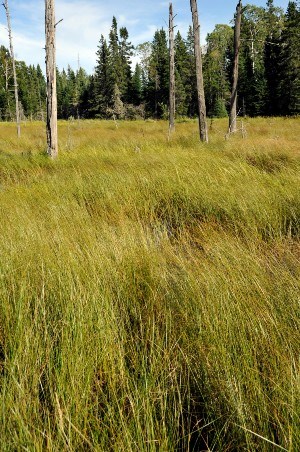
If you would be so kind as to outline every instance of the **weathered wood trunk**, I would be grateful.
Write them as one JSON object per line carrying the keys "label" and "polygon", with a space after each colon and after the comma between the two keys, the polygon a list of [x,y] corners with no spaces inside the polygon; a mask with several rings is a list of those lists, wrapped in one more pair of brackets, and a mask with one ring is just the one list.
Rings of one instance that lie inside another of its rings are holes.
{"label": "weathered wood trunk", "polygon": [[175,130],[175,62],[174,39],[174,25],[173,6],[170,2],[169,9],[169,47],[170,69],[169,94],[169,127],[171,133]]}
{"label": "weathered wood trunk", "polygon": [[240,0],[237,6],[236,11],[235,23],[234,36],[234,53],[233,76],[232,88],[230,104],[229,127],[229,134],[236,132],[237,128],[237,92],[238,78],[239,60],[240,38],[241,25],[242,9],[242,4],[241,0]]}
{"label": "weathered wood trunk", "polygon": [[55,16],[55,0],[45,0],[45,25],[46,47],[46,67],[47,89],[47,118],[46,122],[47,142],[47,153],[52,158],[56,158],[58,154],[57,118],[57,103],[56,80],[56,44],[55,33],[56,29]]}
{"label": "weathered wood trunk", "polygon": [[14,53],[12,37],[12,33],[10,15],[8,4],[8,0],[4,1],[3,5],[6,11],[8,30],[9,37],[10,55],[12,62],[13,73],[14,83],[14,90],[16,109],[16,114],[17,134],[19,138],[21,136],[20,115],[19,107],[18,90],[18,86],[16,73],[16,69]]}
{"label": "weathered wood trunk", "polygon": [[5,87],[7,102],[7,106],[6,115],[5,113],[6,121],[8,117],[10,121],[11,119],[12,121],[12,116],[11,111],[9,93],[9,75],[8,60],[9,56],[7,53],[5,56]]}
{"label": "weathered wood trunk", "polygon": [[200,140],[203,142],[208,142],[208,133],[206,119],[206,109],[204,89],[203,81],[202,62],[202,57],[200,43],[200,28],[198,15],[197,4],[197,0],[190,0],[190,4],[191,8],[193,23],[194,46],[196,65],[197,92],[198,101],[199,117],[199,124]]}

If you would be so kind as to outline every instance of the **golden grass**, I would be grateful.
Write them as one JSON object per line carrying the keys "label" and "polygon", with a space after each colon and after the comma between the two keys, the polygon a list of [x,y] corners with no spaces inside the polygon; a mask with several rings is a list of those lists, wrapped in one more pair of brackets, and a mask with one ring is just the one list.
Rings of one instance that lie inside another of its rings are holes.
{"label": "golden grass", "polygon": [[226,121],[216,119],[210,126],[210,145],[199,144],[196,120],[177,124],[176,134],[168,140],[166,122],[120,122],[118,129],[113,122],[89,121],[60,122],[59,127],[59,159],[52,163],[44,154],[44,127],[40,122],[23,125],[21,141],[16,139],[14,124],[1,124],[0,157],[1,260],[0,265],[0,378],[1,406],[0,427],[2,450],[187,451],[285,450],[296,451],[300,448],[300,400],[299,361],[300,339],[299,295],[300,221],[298,119],[259,118],[246,120],[247,139],[236,135],[225,141]]}

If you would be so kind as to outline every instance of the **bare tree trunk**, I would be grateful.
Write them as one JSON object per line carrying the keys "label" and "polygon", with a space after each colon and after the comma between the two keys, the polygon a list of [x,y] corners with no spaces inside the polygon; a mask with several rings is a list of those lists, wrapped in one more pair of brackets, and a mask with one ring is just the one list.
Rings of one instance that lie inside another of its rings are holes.
{"label": "bare tree trunk", "polygon": [[8,4],[8,0],[5,0],[3,4],[4,7],[6,11],[8,29],[9,39],[10,50],[10,54],[12,61],[13,72],[14,84],[15,102],[16,106],[16,114],[17,134],[19,138],[21,136],[20,117],[19,107],[18,90],[18,86],[16,73],[16,69],[14,53],[12,38],[11,22],[10,18],[10,14]]}
{"label": "bare tree trunk", "polygon": [[5,59],[5,86],[7,102],[7,109],[9,110],[6,110],[6,121],[8,117],[10,121],[11,120],[12,120],[11,108],[10,107],[9,88],[9,77],[8,64],[8,60],[9,56],[10,55],[6,54]]}
{"label": "bare tree trunk", "polygon": [[173,6],[170,2],[169,9],[169,47],[170,69],[169,95],[169,128],[170,132],[175,131],[175,63],[174,40],[174,25]]}
{"label": "bare tree trunk", "polygon": [[190,4],[191,8],[193,23],[194,42],[194,46],[196,65],[197,93],[198,100],[199,118],[199,124],[200,140],[203,142],[208,142],[208,133],[206,121],[206,110],[204,88],[203,84],[202,61],[202,57],[200,43],[200,28],[198,15],[197,4],[197,0],[190,0]]}
{"label": "bare tree trunk", "polygon": [[45,25],[46,47],[46,66],[47,88],[47,119],[46,123],[47,139],[47,153],[52,158],[56,158],[58,154],[57,120],[57,103],[56,80],[56,50],[55,33],[56,29],[55,16],[55,0],[45,0]]}
{"label": "bare tree trunk", "polygon": [[237,6],[236,11],[235,25],[234,36],[234,54],[233,77],[232,90],[230,104],[229,127],[229,133],[234,133],[237,129],[237,90],[238,78],[239,60],[240,38],[241,23],[242,11],[242,4],[241,0],[240,0]]}

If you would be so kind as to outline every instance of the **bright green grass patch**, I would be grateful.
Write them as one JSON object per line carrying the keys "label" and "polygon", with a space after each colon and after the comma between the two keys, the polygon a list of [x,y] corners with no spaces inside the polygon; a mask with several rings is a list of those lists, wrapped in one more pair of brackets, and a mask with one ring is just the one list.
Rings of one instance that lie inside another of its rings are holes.
{"label": "bright green grass patch", "polygon": [[15,138],[13,124],[1,124],[0,157],[0,208],[1,212],[0,265],[0,332],[1,450],[7,450],[192,451],[280,450],[297,451],[300,447],[299,353],[300,347],[299,282],[300,232],[299,157],[298,146],[299,120],[275,119],[246,120],[247,139],[235,136],[225,141],[226,123],[218,119],[211,124],[211,142],[208,146],[199,144],[196,122],[178,124],[176,134],[169,140],[166,122],[143,122],[119,123],[95,121],[59,123],[60,155],[54,163],[44,155],[43,126],[38,123],[26,124],[20,142]]}

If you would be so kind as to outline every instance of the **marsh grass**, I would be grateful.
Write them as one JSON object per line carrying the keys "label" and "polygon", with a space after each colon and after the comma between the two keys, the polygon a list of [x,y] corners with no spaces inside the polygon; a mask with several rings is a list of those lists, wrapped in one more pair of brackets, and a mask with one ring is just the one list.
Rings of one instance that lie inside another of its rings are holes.
{"label": "marsh grass", "polygon": [[112,122],[76,121],[59,123],[60,157],[53,163],[44,155],[43,126],[39,123],[26,123],[20,140],[15,139],[13,124],[1,124],[0,159],[1,260],[0,265],[0,332],[1,450],[187,451],[300,450],[300,404],[299,358],[300,342],[299,277],[300,241],[299,149],[297,141],[300,130],[299,119],[260,119],[246,121],[247,139],[235,136],[225,142],[226,123],[221,120],[212,122],[209,146],[198,144],[197,122],[179,123],[174,137],[169,141],[165,122],[122,122],[117,130]]}

